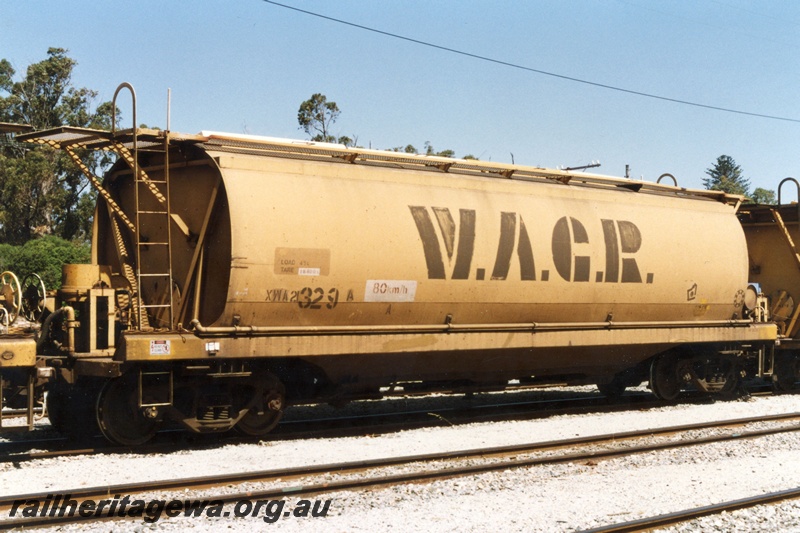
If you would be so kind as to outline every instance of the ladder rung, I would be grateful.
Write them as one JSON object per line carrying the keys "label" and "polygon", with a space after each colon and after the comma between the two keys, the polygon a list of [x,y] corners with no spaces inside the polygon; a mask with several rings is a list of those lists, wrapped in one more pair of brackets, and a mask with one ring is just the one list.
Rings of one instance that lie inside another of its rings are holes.
{"label": "ladder rung", "polygon": [[139,211],[139,214],[153,214],[166,215],[169,213],[166,211]]}
{"label": "ladder rung", "polygon": [[170,243],[166,242],[141,242],[137,245],[142,246],[161,245],[167,245]]}
{"label": "ladder rung", "polygon": [[151,304],[149,305],[142,305],[139,307],[146,308],[166,308],[171,307],[170,304]]}
{"label": "ladder rung", "polygon": [[139,275],[142,277],[168,277],[171,275],[168,273],[140,273]]}

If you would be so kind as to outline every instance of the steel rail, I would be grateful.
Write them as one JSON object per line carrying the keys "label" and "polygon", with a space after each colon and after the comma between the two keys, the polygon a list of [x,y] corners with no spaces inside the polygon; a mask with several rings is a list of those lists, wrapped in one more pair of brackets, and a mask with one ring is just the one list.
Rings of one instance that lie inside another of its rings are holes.
{"label": "steel rail", "polygon": [[[327,437],[362,436],[366,430],[372,433],[385,433],[446,424],[453,425],[468,423],[539,419],[555,416],[606,413],[662,407],[675,403],[654,399],[651,393],[631,391],[620,398],[611,398],[591,392],[588,396],[553,399],[519,400],[511,402],[489,403],[476,405],[407,410],[350,415],[327,416],[320,418],[283,419],[277,428],[266,437],[269,441]],[[110,445],[101,434],[76,442],[66,437],[47,437],[0,442],[0,463],[19,463],[36,460],[83,455],[130,453],[131,447]],[[189,444],[183,439],[180,443],[159,441],[136,447],[136,453],[164,453],[178,449],[204,449],[212,446],[253,442],[254,437],[213,434],[209,435],[187,433],[181,430],[164,430],[157,433],[163,438],[171,433],[190,438]],[[708,402],[708,395],[685,393],[679,401],[682,406]],[[537,387],[521,386],[515,392],[529,392]],[[765,395],[762,391],[752,390],[751,395]],[[193,437],[199,437],[198,442],[190,442]],[[41,451],[30,451],[35,448],[46,448]],[[202,441],[206,437],[215,439],[212,441]]]}
{"label": "steel rail", "polygon": [[[323,474],[343,474],[410,464],[485,458],[492,456],[512,455],[513,459],[442,469],[434,469],[394,475],[386,475],[302,485],[280,487],[207,497],[202,499],[227,503],[245,500],[284,498],[288,496],[303,496],[466,476],[507,469],[584,461],[609,459],[640,453],[752,438],[800,430],[800,425],[713,436],[686,441],[680,439],[646,445],[563,454],[547,457],[518,457],[519,454],[575,446],[595,444],[703,429],[800,418],[800,412],[785,414],[681,425],[544,442],[359,461],[240,473],[82,488],[5,496],[0,499],[0,510],[7,510],[15,504],[20,505],[29,500],[42,501],[56,493],[69,495],[71,500],[84,501],[89,499],[114,497],[120,495],[138,495],[152,492],[179,491],[185,494],[186,490],[236,484],[294,479]],[[0,521],[0,529],[47,526],[56,524],[119,517],[113,516],[78,516],[43,516]]]}
{"label": "steel rail", "polygon": [[797,488],[768,493],[756,496],[733,500],[661,515],[584,530],[581,533],[626,533],[647,531],[653,528],[673,525],[699,518],[766,504],[770,504],[800,498],[800,487]]}
{"label": "steel rail", "polygon": [[[495,403],[473,406],[400,411],[387,413],[374,413],[351,416],[339,416],[310,419],[284,420],[268,436],[270,441],[304,438],[337,437],[355,435],[363,435],[365,431],[379,433],[445,424],[451,425],[484,421],[515,420],[564,415],[584,414],[590,412],[613,412],[632,409],[643,409],[664,406],[662,401],[653,399],[650,393],[632,393],[625,396],[625,402],[610,404],[604,396],[547,400],[519,401],[507,403]],[[66,437],[57,438],[29,439],[0,443],[0,463],[19,463],[42,459],[87,455],[130,453],[132,448],[124,446],[112,446],[99,435],[74,444]],[[185,443],[179,446],[174,443],[156,442],[134,448],[137,453],[163,453],[177,449],[187,449]],[[212,443],[221,445],[253,442],[253,437],[241,436],[220,439],[221,434],[199,436],[217,439]],[[194,436],[181,430],[164,430],[159,435],[175,434]],[[51,445],[57,448],[40,451],[28,451],[32,448]],[[204,448],[207,443],[201,442],[200,448]],[[66,447],[57,447],[71,444],[75,445]],[[91,443],[98,440],[97,446]]]}

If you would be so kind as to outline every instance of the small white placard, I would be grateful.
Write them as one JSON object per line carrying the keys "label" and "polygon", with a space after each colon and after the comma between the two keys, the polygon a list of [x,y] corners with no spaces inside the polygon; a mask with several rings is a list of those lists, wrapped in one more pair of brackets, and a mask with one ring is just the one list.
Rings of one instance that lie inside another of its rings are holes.
{"label": "small white placard", "polygon": [[171,340],[150,340],[150,355],[170,355],[171,351]]}
{"label": "small white placard", "polygon": [[415,296],[417,285],[417,281],[413,280],[367,280],[365,290],[364,302],[414,302]]}
{"label": "small white placard", "polygon": [[321,268],[298,268],[298,275],[303,276],[319,276],[321,272]]}

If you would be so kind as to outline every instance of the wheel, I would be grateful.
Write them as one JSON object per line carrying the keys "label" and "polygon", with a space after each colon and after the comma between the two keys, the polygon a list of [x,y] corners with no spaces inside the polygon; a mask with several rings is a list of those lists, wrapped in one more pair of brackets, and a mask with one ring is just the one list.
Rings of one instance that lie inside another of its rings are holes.
{"label": "wheel", "polygon": [[775,365],[775,371],[773,375],[773,390],[778,393],[785,392],[790,392],[798,389],[797,384],[800,379],[800,357],[793,353],[786,353],[776,358]]}
{"label": "wheel", "polygon": [[740,387],[742,383],[742,377],[738,369],[735,365],[731,365],[725,375],[725,385],[713,394],[720,399],[734,399],[742,395],[746,395],[747,394],[746,390]]}
{"label": "wheel", "polygon": [[21,284],[22,290],[22,312],[24,317],[32,322],[38,322],[42,316],[46,307],[47,301],[46,289],[43,281],[41,277],[34,273],[26,276]]}
{"label": "wheel", "polygon": [[49,387],[46,396],[46,410],[51,424],[56,431],[74,438],[88,438],[96,435],[98,429],[96,424],[95,407],[99,390],[99,384],[94,380],[89,380],[78,385],[69,384],[63,381],[58,381]]}
{"label": "wheel", "polygon": [[46,398],[46,409],[49,421],[56,431],[60,433],[66,433],[69,426],[68,417],[68,413],[67,390],[65,385],[57,383],[47,391]]}
{"label": "wheel", "polygon": [[108,380],[101,391],[97,401],[96,414],[98,426],[105,437],[112,442],[125,446],[137,446],[145,443],[153,437],[159,426],[158,420],[146,417],[139,406],[138,397],[138,377],[136,373],[129,373],[119,377]]}
{"label": "wheel", "polygon": [[11,325],[16,321],[22,304],[22,293],[19,281],[16,275],[9,271],[5,271],[0,276],[0,298],[2,298],[2,306],[6,311],[8,315],[8,324]]}
{"label": "wheel", "polygon": [[236,424],[236,428],[242,433],[252,436],[263,436],[273,429],[278,423],[282,416],[285,400],[285,390],[283,384],[274,376],[270,374],[256,381],[254,394],[249,401],[249,409],[242,419]]}
{"label": "wheel", "polygon": [[680,393],[682,381],[678,374],[678,358],[676,353],[667,352],[656,357],[651,364],[650,373],[650,387],[656,397],[661,400],[672,401],[676,399]]}
{"label": "wheel", "polygon": [[599,392],[611,400],[621,397],[624,393],[627,387],[625,382],[616,375],[611,382],[605,383],[597,383],[596,386]]}

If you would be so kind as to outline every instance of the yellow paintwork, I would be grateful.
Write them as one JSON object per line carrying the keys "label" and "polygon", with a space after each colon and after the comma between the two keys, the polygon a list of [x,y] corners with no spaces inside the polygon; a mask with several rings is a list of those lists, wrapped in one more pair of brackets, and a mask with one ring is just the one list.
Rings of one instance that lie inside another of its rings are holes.
{"label": "yellow paintwork", "polygon": [[0,368],[21,367],[31,367],[35,364],[36,356],[36,341],[31,337],[0,336]]}

